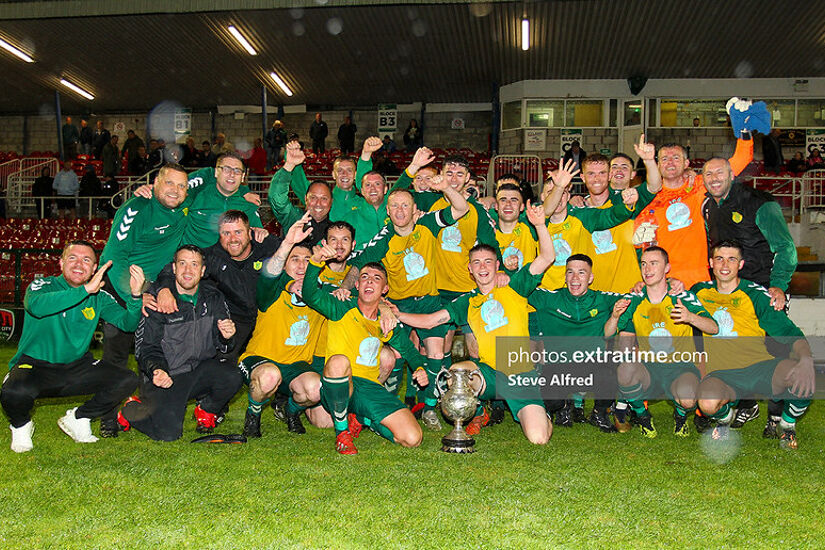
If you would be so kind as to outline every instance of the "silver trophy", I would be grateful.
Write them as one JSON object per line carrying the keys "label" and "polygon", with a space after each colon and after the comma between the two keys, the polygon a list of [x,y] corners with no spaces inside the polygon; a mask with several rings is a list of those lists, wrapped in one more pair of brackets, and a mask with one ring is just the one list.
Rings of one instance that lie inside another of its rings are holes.
{"label": "silver trophy", "polygon": [[462,424],[471,419],[475,414],[479,401],[476,393],[470,384],[472,377],[480,377],[480,373],[472,362],[464,361],[455,364],[443,374],[451,384],[448,390],[441,396],[441,407],[444,414],[447,418],[455,423],[454,429],[442,438],[442,451],[453,453],[470,453],[474,452],[475,439],[467,434]]}

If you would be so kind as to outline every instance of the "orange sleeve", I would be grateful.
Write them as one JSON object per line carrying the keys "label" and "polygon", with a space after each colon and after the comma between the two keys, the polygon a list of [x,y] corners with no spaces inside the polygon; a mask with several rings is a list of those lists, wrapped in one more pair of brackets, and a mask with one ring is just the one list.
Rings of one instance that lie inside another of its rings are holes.
{"label": "orange sleeve", "polygon": [[752,139],[750,140],[737,139],[735,151],[733,155],[729,160],[734,176],[738,176],[753,160],[753,153],[754,143]]}

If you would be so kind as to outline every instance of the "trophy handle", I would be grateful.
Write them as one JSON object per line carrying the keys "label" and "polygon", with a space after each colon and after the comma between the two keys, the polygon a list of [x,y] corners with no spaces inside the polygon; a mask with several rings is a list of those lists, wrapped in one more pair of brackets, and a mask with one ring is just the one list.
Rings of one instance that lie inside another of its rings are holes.
{"label": "trophy handle", "polygon": [[479,378],[480,385],[479,383],[479,388],[476,392],[475,390],[474,394],[477,398],[481,391],[481,382],[483,382],[483,379],[481,374],[480,374],[479,370],[472,370],[469,375],[468,377],[471,381],[473,377]]}
{"label": "trophy handle", "polygon": [[442,393],[447,391],[448,387],[448,381],[453,378],[453,375],[449,369],[444,369],[439,371],[436,375],[434,382],[437,390],[443,387],[444,388]]}

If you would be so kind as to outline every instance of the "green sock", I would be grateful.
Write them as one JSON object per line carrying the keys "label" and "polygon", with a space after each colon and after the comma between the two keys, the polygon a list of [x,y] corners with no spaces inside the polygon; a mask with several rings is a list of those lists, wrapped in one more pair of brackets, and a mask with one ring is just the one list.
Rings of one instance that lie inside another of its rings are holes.
{"label": "green sock", "polygon": [[380,423],[374,423],[370,422],[369,424],[365,424],[374,432],[391,442],[394,443],[394,437],[390,429]]}
{"label": "green sock", "polygon": [[572,395],[573,406],[576,408],[582,409],[584,406],[584,394],[578,393],[576,393]]}
{"label": "green sock", "polygon": [[709,416],[711,418],[717,420],[718,423],[725,425],[729,424],[732,420],[733,416],[733,411],[738,401],[736,402],[729,402],[725,404],[715,413]]}
{"label": "green sock", "polygon": [[644,401],[641,397],[643,393],[642,384],[638,382],[636,385],[630,386],[619,386],[619,390],[623,398],[630,406],[634,413],[638,416],[645,416],[647,412],[644,405]]}
{"label": "green sock", "polygon": [[690,408],[692,409],[687,409],[682,406],[677,402],[673,400],[674,407],[677,415],[681,417],[686,417],[689,412],[693,411],[697,407]]}
{"label": "green sock", "polygon": [[780,424],[783,429],[793,429],[798,418],[799,418],[804,414],[811,402],[809,399],[785,399]]}
{"label": "green sock", "polygon": [[405,398],[414,397],[416,396],[417,392],[416,386],[413,382],[412,377],[412,371],[410,366],[408,364],[407,373],[407,381],[405,389]]}
{"label": "green sock", "polygon": [[287,402],[286,409],[286,413],[289,415],[294,415],[299,414],[304,411],[306,407],[298,405],[294,400],[292,396],[290,396]]}
{"label": "green sock", "polygon": [[[392,370],[384,384],[385,388],[391,393],[398,395],[401,379],[403,376],[403,366],[405,362],[404,358],[400,358],[395,361],[395,364]],[[407,390],[407,394],[412,395],[410,392],[410,386],[408,383]]]}
{"label": "green sock", "polygon": [[348,429],[348,420],[347,416],[348,412],[349,392],[349,377],[333,378],[322,376],[321,393],[321,401],[324,407],[332,416],[336,434],[340,433]]}
{"label": "green sock", "polygon": [[256,416],[260,416],[262,409],[265,405],[269,403],[270,399],[266,399],[261,402],[255,401],[248,393],[248,406],[247,411],[251,413]]}
{"label": "green sock", "polygon": [[428,358],[425,365],[429,382],[425,389],[424,410],[433,410],[437,404],[437,400],[435,395],[436,389],[436,377],[441,369],[442,359],[438,359]]}

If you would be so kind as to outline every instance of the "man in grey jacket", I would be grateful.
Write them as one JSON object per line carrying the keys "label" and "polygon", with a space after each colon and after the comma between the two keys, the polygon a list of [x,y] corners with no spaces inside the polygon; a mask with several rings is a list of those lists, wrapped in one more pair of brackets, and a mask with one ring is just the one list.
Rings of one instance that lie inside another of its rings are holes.
{"label": "man in grey jacket", "polygon": [[135,354],[141,374],[140,399],[130,398],[122,409],[118,419],[123,430],[133,427],[155,440],[172,441],[181,437],[187,402],[191,399],[200,399],[200,404],[194,409],[198,433],[210,433],[214,430],[217,414],[240,388],[243,381],[236,366],[219,362],[218,352],[225,352],[232,348],[235,328],[223,295],[211,285],[199,285],[205,269],[201,250],[193,245],[183,245],[176,251],[173,267],[175,275],[175,295],[178,311],[169,315],[150,310],[149,316],[142,319],[135,334]]}

